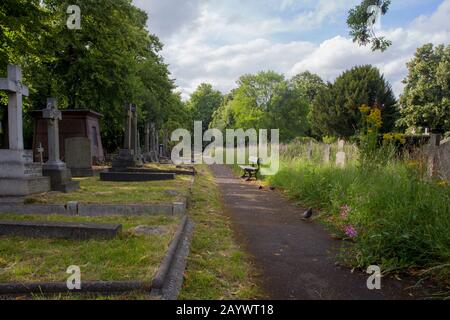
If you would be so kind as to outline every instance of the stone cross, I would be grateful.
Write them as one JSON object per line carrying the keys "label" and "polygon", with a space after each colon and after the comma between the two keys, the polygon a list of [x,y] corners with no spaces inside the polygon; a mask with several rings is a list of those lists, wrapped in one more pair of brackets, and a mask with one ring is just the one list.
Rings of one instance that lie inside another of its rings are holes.
{"label": "stone cross", "polygon": [[30,95],[27,87],[22,84],[22,71],[20,67],[15,65],[8,65],[7,72],[7,78],[0,79],[0,90],[6,91],[8,95],[8,119],[9,141],[9,149],[14,150],[24,150],[23,137],[22,97]]}
{"label": "stone cross", "polygon": [[43,157],[44,149],[42,145],[42,143],[40,143],[36,150],[39,155],[39,159],[41,164],[43,163]]}
{"label": "stone cross", "polygon": [[125,106],[126,112],[126,119],[125,132],[124,145],[124,149],[131,150],[131,133],[132,127],[133,105],[131,104],[129,104]]}
{"label": "stone cross", "polygon": [[47,107],[43,111],[43,118],[47,120],[48,149],[48,160],[43,167],[46,169],[61,169],[65,168],[65,164],[60,160],[59,131],[59,121],[62,120],[62,115],[61,111],[57,109],[57,100],[54,98],[49,98],[47,101]]}

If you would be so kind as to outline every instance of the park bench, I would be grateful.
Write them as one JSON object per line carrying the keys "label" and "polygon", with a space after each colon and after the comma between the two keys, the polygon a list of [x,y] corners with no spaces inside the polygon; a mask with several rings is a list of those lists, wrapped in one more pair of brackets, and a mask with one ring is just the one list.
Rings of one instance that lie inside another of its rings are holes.
{"label": "park bench", "polygon": [[251,157],[253,156],[249,157],[249,165],[245,166],[238,166],[244,171],[244,175],[243,173],[242,178],[248,177],[247,180],[248,182],[252,177],[253,176],[256,180],[257,178],[257,174],[259,173],[260,169],[260,159],[257,157]]}

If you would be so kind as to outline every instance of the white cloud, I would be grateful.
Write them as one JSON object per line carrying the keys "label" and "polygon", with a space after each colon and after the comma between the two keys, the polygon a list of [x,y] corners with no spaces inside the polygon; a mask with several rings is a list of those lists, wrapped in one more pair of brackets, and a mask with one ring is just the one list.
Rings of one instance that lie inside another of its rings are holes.
{"label": "white cloud", "polygon": [[[356,46],[349,38],[339,35],[318,43],[307,41],[285,39],[278,34],[289,33],[300,33],[308,29],[312,32],[318,32],[318,28],[331,28],[335,25],[336,15],[343,19],[347,9],[355,4],[359,0],[282,0],[249,0],[244,2],[236,0],[222,1],[216,0],[165,1],[147,0],[145,6],[153,9],[159,20],[154,20],[155,30],[163,30],[158,34],[166,45],[163,54],[184,98],[188,97],[201,82],[209,82],[225,93],[232,89],[240,75],[269,69],[291,76],[306,69],[315,72],[330,82],[343,71],[356,65],[373,64],[380,68],[392,85],[397,94],[401,93],[403,86],[401,81],[406,75],[406,62],[411,59],[417,47],[429,42],[436,43],[450,43],[450,31],[448,22],[450,18],[450,0],[444,0],[437,10],[431,16],[420,16],[407,26],[383,31],[385,36],[393,42],[393,46],[383,53],[373,52],[369,48]],[[137,4],[145,2],[135,0]]]}

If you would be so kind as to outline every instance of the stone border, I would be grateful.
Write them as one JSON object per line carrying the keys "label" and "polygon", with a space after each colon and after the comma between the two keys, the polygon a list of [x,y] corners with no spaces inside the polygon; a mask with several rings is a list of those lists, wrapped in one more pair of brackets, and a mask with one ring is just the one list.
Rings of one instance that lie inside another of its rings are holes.
{"label": "stone border", "polygon": [[152,282],[152,286],[151,295],[159,297],[164,300],[176,300],[178,296],[182,286],[186,261],[189,251],[190,243],[192,238],[194,226],[193,222],[186,216],[182,220],[181,228],[178,229],[173,241],[170,245],[166,255],[161,264],[157,273]]}
{"label": "stone border", "polygon": [[9,214],[40,215],[47,215],[54,214],[76,216],[86,216],[90,217],[112,215],[165,215],[169,216],[186,214],[186,211],[188,199],[184,198],[180,201],[170,203],[150,204],[135,204],[125,205],[103,204],[88,204],[72,201],[65,204],[30,204],[8,203],[0,203],[0,214]]}
{"label": "stone border", "polygon": [[187,216],[184,216],[169,246],[169,248],[159,267],[155,277],[151,283],[140,281],[82,281],[81,286],[81,290],[68,290],[66,283],[56,282],[14,283],[0,283],[0,297],[12,296],[20,294],[45,294],[68,293],[78,293],[82,294],[89,293],[119,293],[137,291],[137,290],[150,292],[152,296],[159,296],[163,299],[176,299],[179,293],[183,279],[183,273],[189,248],[193,230],[193,223],[189,220]]}

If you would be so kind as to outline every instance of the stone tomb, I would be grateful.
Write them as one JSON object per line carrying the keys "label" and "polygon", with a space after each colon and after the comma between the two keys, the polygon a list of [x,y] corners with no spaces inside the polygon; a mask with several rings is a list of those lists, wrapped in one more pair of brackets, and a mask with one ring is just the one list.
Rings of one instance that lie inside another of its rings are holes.
{"label": "stone tomb", "polygon": [[[71,150],[66,150],[66,140],[74,138],[85,138],[90,140],[90,153],[92,157],[92,163],[95,163],[104,161],[104,154],[101,136],[100,120],[102,115],[93,111],[85,109],[76,110],[66,109],[60,110],[62,114],[62,118],[59,123],[59,130],[60,152],[61,160],[65,161],[68,168],[72,169],[66,158],[66,152],[75,152]],[[48,136],[47,131],[47,120],[42,117],[42,110],[36,110],[29,112],[35,121],[34,122],[33,149],[36,150],[41,143],[44,149],[43,157],[45,161],[48,158],[47,147]],[[78,144],[71,144],[70,147],[79,148]],[[38,154],[35,154],[35,161],[38,161]]]}
{"label": "stone tomb", "polygon": [[80,184],[76,181],[72,181],[71,171],[67,168],[65,163],[60,160],[59,146],[59,122],[62,116],[60,110],[57,109],[57,101],[53,98],[47,99],[47,108],[42,111],[43,115],[43,118],[48,120],[48,161],[43,166],[43,175],[50,177],[51,183],[51,189],[55,191],[68,192],[76,190],[80,188]]}
{"label": "stone tomb", "polygon": [[28,221],[0,221],[0,236],[14,236],[32,238],[52,238],[78,240],[101,239],[111,239],[117,236],[122,231],[122,225],[118,224],[77,223],[69,222],[50,222]]}
{"label": "stone tomb", "polygon": [[8,77],[5,79],[0,79],[0,90],[6,91],[8,95],[8,127],[9,149],[0,149],[0,197],[19,196],[24,196],[37,193],[43,193],[50,190],[50,178],[42,176],[42,164],[33,162],[33,151],[24,150],[23,137],[22,96],[28,96],[28,88],[22,84],[22,72],[19,66],[8,65]]}

